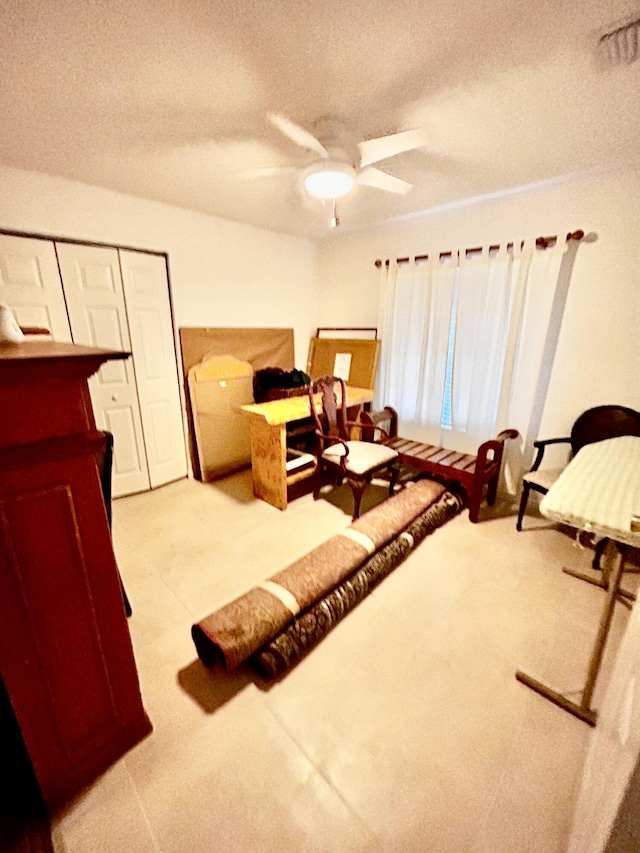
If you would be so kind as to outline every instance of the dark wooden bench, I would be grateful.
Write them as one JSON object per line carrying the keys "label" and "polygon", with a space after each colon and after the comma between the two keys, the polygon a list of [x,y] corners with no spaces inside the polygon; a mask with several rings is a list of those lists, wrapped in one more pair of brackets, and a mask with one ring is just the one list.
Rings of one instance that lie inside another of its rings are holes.
{"label": "dark wooden bench", "polygon": [[505,441],[519,437],[519,431],[510,428],[499,433],[497,437],[481,444],[475,456],[400,437],[397,433],[398,423],[397,411],[388,406],[379,412],[362,412],[359,419],[363,425],[362,436],[365,440],[374,440],[374,428],[386,423],[386,435],[383,441],[398,452],[401,464],[447,482],[457,482],[466,492],[470,521],[476,523],[479,519],[479,510],[486,490],[486,502],[491,506],[495,503]]}

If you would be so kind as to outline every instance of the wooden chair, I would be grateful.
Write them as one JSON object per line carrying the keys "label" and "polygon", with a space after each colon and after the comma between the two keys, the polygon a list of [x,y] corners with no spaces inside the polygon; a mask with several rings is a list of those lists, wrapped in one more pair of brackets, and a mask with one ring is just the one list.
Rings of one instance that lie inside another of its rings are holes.
{"label": "wooden chair", "polygon": [[[114,438],[112,433],[108,431],[103,431],[105,442],[103,449],[95,456],[98,469],[109,528],[112,529],[112,475],[114,455]],[[127,617],[132,616],[132,608],[121,577],[119,574],[121,590],[125,609]]]}
{"label": "wooden chair", "polygon": [[[575,422],[568,437],[554,438],[533,442],[537,452],[532,468],[523,477],[522,493],[516,527],[518,531],[522,531],[522,524],[531,490],[543,495],[547,493],[565,468],[546,468],[542,466],[545,451],[549,446],[561,444],[570,444],[570,456],[575,456],[581,448],[588,444],[624,435],[640,435],[640,412],[620,405],[602,405],[585,410]],[[597,545],[593,563],[594,569],[599,567],[600,558],[608,540],[603,538]]]}
{"label": "wooden chair", "polygon": [[[398,472],[398,453],[384,444],[351,439],[351,429],[362,425],[349,421],[347,416],[345,382],[336,376],[325,376],[312,380],[309,389],[310,408],[315,424],[315,433],[319,444],[314,499],[318,498],[328,472],[337,473],[339,484],[346,478],[352,490],[354,498],[353,520],[359,517],[362,496],[366,487],[377,473],[387,472],[389,476],[389,496],[393,494]],[[385,432],[379,427],[380,434]]]}

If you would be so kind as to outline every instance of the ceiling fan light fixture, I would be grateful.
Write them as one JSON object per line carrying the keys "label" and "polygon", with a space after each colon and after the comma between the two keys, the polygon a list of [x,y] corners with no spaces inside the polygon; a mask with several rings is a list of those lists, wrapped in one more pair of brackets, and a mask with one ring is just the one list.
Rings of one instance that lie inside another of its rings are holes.
{"label": "ceiling fan light fixture", "polygon": [[354,186],[356,173],[354,168],[348,164],[331,161],[323,161],[312,166],[306,170],[303,179],[304,187],[312,196],[322,199],[338,198],[347,194]]}

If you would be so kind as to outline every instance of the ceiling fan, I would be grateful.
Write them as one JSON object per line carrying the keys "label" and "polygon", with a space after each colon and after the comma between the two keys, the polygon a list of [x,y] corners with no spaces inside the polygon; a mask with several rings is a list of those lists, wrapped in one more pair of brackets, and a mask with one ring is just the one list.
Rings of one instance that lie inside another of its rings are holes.
{"label": "ceiling fan", "polygon": [[[302,182],[307,191],[313,196],[320,199],[335,199],[344,196],[356,185],[362,185],[398,194],[405,194],[411,190],[413,185],[371,165],[395,155],[424,146],[428,143],[427,128],[417,128],[354,143],[343,124],[333,119],[325,118],[317,122],[312,133],[284,116],[271,113],[267,118],[282,134],[299,146],[317,155],[313,162],[302,169]],[[292,166],[256,170],[263,175],[272,175],[298,169]]]}

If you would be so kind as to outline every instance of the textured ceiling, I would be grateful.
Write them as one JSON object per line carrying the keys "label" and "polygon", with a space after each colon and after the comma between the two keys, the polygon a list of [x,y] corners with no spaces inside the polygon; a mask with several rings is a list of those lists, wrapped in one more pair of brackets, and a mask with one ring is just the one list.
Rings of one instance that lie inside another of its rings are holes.
{"label": "textured ceiling", "polygon": [[640,63],[607,67],[595,51],[599,36],[612,26],[638,16],[638,6],[621,0],[572,2],[515,0],[396,0],[392,3],[373,0],[224,0],[4,0],[0,6],[0,161],[17,167],[58,175],[292,234],[319,238],[330,233],[327,208],[303,194],[298,170],[275,176],[250,177],[251,170],[288,165],[304,168],[313,156],[283,136],[267,119],[267,113],[281,113],[310,130],[325,116],[341,120],[356,141],[421,126],[428,128],[429,145],[376,164],[415,187],[402,197],[363,186],[339,203],[340,231],[358,229],[455,201],[568,174],[640,162],[640,111],[637,106]]}

